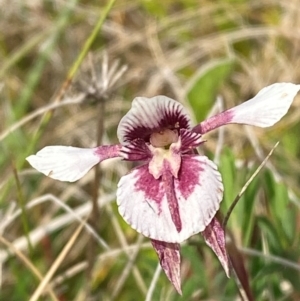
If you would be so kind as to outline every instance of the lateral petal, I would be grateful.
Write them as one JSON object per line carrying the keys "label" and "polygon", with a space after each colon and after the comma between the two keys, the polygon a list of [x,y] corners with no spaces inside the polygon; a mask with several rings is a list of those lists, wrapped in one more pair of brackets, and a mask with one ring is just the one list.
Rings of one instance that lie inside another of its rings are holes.
{"label": "lateral petal", "polygon": [[39,151],[36,155],[32,155],[26,158],[30,165],[47,176],[62,181],[74,182],[82,177],[96,164],[106,159],[119,156],[120,145],[114,145],[112,146],[102,146],[94,148],[80,148],[68,146],[48,146]]}
{"label": "lateral petal", "polygon": [[160,264],[166,275],[177,291],[181,296],[182,293],[181,289],[180,272],[180,245],[176,243],[168,243],[155,240],[151,240],[151,242],[159,258],[160,262]]}
{"label": "lateral petal", "polygon": [[191,236],[204,230],[210,222],[218,209],[223,196],[223,186],[220,175],[214,163],[204,156],[183,156],[181,166],[177,179],[174,177],[174,187],[175,193],[178,203],[178,209],[182,226],[178,232],[171,216],[163,181],[154,178],[148,171],[148,165],[144,165],[137,168],[127,175],[122,177],[118,185],[117,196],[117,202],[120,213],[128,224],[140,233],[152,239],[173,243],[179,243],[187,239]]}
{"label": "lateral petal", "polygon": [[126,160],[132,161],[136,161],[150,159],[152,156],[148,146],[146,144],[144,140],[140,139],[135,139],[135,140],[128,142],[124,143],[122,146],[120,153],[122,157]]}
{"label": "lateral petal", "polygon": [[216,217],[214,217],[210,223],[201,234],[202,234],[204,238],[207,245],[211,248],[218,258],[223,267],[228,278],[230,277],[230,263],[226,249],[225,237],[225,233],[223,228],[220,223]]}
{"label": "lateral petal", "polygon": [[182,152],[188,152],[197,147],[204,142],[202,139],[202,135],[198,133],[189,130],[183,129],[181,129],[180,132],[180,139],[181,144],[180,148]]}
{"label": "lateral petal", "polygon": [[300,85],[296,85],[291,83],[275,83],[260,90],[257,95],[253,98],[235,107],[218,114],[210,118],[193,128],[193,131],[203,134],[223,125],[235,123],[242,124],[252,125],[260,127],[268,127],[273,125],[281,119],[287,112],[294,98],[300,89]]}
{"label": "lateral petal", "polygon": [[139,138],[145,140],[149,139],[151,133],[160,131],[162,129],[190,128],[190,119],[184,107],[178,102],[165,96],[156,96],[151,98],[142,97],[138,97],[133,100],[131,109],[128,112],[120,121],[117,131],[118,138],[121,143]]}
{"label": "lateral petal", "polygon": [[287,112],[289,108],[292,103],[294,98],[300,89],[300,85],[296,85],[291,83],[277,83],[266,87],[259,91],[257,95],[253,98],[229,110],[232,112],[232,123],[239,123],[257,126],[262,127],[268,127],[273,125],[281,119]]}

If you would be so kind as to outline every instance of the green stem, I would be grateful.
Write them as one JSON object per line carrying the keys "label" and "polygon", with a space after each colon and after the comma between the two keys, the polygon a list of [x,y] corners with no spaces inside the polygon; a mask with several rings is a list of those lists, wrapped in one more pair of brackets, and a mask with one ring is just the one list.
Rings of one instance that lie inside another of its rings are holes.
{"label": "green stem", "polygon": [[103,13],[101,14],[99,19],[97,23],[92,32],[86,41],[78,57],[74,63],[69,71],[67,78],[68,79],[72,79],[77,71],[83,60],[87,54],[95,39],[109,13],[113,6],[116,1],[117,0],[110,0],[104,8]]}

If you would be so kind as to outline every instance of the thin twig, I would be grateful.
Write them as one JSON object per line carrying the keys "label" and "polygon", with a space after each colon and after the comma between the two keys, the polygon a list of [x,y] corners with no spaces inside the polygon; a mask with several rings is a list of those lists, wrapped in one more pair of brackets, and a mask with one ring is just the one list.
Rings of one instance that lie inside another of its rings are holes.
{"label": "thin twig", "polygon": [[[70,209],[65,203],[62,207],[70,213],[65,214],[54,219],[48,223],[37,228],[30,232],[30,239],[33,245],[34,245],[43,238],[46,234],[51,233],[64,226],[72,222],[77,219],[81,222],[83,220],[79,217],[86,215],[90,212],[91,208],[91,203],[87,203],[74,210]],[[63,204],[64,203],[51,195],[46,195],[42,197],[35,199],[31,201],[25,205],[26,209],[31,208],[48,200],[51,200],[59,204]],[[4,220],[1,225],[1,231],[8,225],[17,217],[21,214],[21,210],[19,209]],[[26,249],[27,245],[26,238],[20,237],[13,242],[14,247],[19,250]],[[97,234],[93,232],[100,246],[101,246],[108,251],[109,247],[102,238],[100,238]],[[0,252],[0,261],[3,262],[8,258],[9,254],[2,249]],[[115,194],[103,197],[101,203],[104,206],[106,202],[110,202],[113,198],[114,199]],[[89,225],[85,223],[85,228],[89,231],[93,230]]]}
{"label": "thin twig", "polygon": [[[111,220],[113,226],[118,239],[122,247],[122,248],[127,249],[128,245],[126,238],[119,224],[118,220],[114,214],[112,209],[111,204],[107,204],[106,208],[108,213],[109,213]],[[135,279],[138,286],[143,294],[146,295],[147,289],[147,288],[144,281],[142,276],[140,273],[139,269],[135,266],[133,268],[133,275]],[[131,252],[126,252],[126,254],[129,260],[130,260],[130,256]]]}
{"label": "thin twig", "polygon": [[81,223],[72,236],[59,255],[56,259],[43,279],[31,297],[29,301],[37,301],[43,292],[45,288],[62,262],[65,258],[70,250],[72,248],[83,228],[85,223]]}
{"label": "thin twig", "polygon": [[[0,235],[0,241],[6,246],[13,252],[14,252],[19,259],[23,262],[40,281],[42,281],[43,277],[41,273],[39,271],[31,262],[25,255],[16,248],[15,248],[13,244]],[[47,286],[46,289],[47,289],[49,294],[54,301],[58,301],[58,299],[55,294],[51,288],[51,286]]]}
{"label": "thin twig", "polygon": [[[68,279],[76,275],[87,268],[87,261],[83,261],[71,267],[60,275],[55,278],[52,282],[53,287],[58,285],[62,283],[63,281]],[[103,262],[103,261],[113,257],[118,258],[121,254],[125,253],[125,254],[135,250],[138,247],[135,245],[131,245],[124,248],[112,249],[101,254],[97,256],[97,261],[99,261]],[[146,243],[142,243],[139,247],[141,249],[152,249],[152,244],[149,242],[144,242]]]}
{"label": "thin twig", "polygon": [[[99,197],[99,187],[101,187],[101,182],[102,174],[100,165],[99,164],[94,167],[94,179],[92,191],[92,208],[89,219],[89,222],[96,231],[99,227],[100,213],[98,201]],[[102,143],[104,132],[104,122],[105,110],[106,94],[96,93],[94,96],[97,103],[98,109],[98,113],[97,120],[98,118],[96,136],[97,146],[101,145]],[[92,285],[92,280],[91,282],[93,268],[95,263],[96,251],[96,246],[94,240],[89,240],[88,245],[87,251],[87,255],[88,267],[86,271],[87,281],[88,285],[87,286],[88,291],[90,290]],[[91,56],[89,56],[90,60],[90,69],[92,73],[92,79],[94,82],[96,88],[97,86],[97,81],[98,81]],[[107,60],[107,56],[108,55],[104,54],[102,68],[102,74],[107,73],[108,64]]]}
{"label": "thin twig", "polygon": [[[260,145],[257,137],[254,130],[250,127],[248,126],[244,126],[246,134],[254,150],[257,157],[262,161],[265,156],[263,150]],[[280,181],[282,178],[275,168],[271,162],[267,162],[266,165],[266,166],[272,173],[274,177],[276,182]]]}
{"label": "thin twig", "polygon": [[147,36],[148,45],[153,57],[156,64],[158,70],[160,71],[161,75],[170,86],[176,96],[178,101],[183,102],[184,98],[184,91],[182,87],[181,83],[179,79],[176,75],[174,71],[169,65],[169,60],[167,60],[161,47],[158,36],[158,32],[156,24],[150,24],[148,29]]}
{"label": "thin twig", "polygon": [[267,254],[267,255],[263,253],[263,252],[248,248],[242,247],[244,248],[240,248],[240,251],[247,255],[263,258],[267,260],[281,265],[284,267],[288,267],[295,270],[300,272],[300,265],[297,263],[275,255]]}
{"label": "thin twig", "polygon": [[225,229],[231,214],[234,208],[250,184],[264,166],[268,160],[279,143],[279,141],[278,141],[271,150],[267,156],[255,171],[251,176],[247,182],[245,184],[241,190],[238,194],[229,208],[225,217],[223,221],[223,228]]}
{"label": "thin twig", "polygon": [[150,285],[146,296],[145,301],[150,301],[152,300],[152,296],[157,282],[159,277],[162,270],[161,266],[162,265],[158,264],[156,270],[154,274]]}
{"label": "thin twig", "polygon": [[[281,257],[274,255],[266,255],[260,251],[243,247],[238,249],[245,254],[251,256],[260,257],[278,264],[295,270],[300,272],[300,265],[296,263]],[[67,270],[63,272],[59,275],[51,282],[51,286],[54,287],[61,284],[65,280],[67,280],[72,277],[83,271],[83,270],[87,268],[87,262],[83,261],[71,267]],[[136,249],[136,245],[130,245],[124,248],[112,249],[107,251],[103,253],[98,256],[97,260],[102,261],[113,257],[118,258],[121,254],[133,251]],[[152,249],[152,245],[149,241],[141,244],[139,249]],[[147,295],[149,295],[149,291],[151,287],[151,284],[148,290]],[[184,276],[184,269],[182,273]],[[152,282],[154,281],[152,278]]]}
{"label": "thin twig", "polygon": [[238,292],[240,296],[242,301],[249,301],[248,297],[247,296],[246,292],[243,287],[243,285],[242,285],[240,280],[236,273],[236,272],[233,268],[232,270],[232,274],[233,272],[235,282],[238,288]]}
{"label": "thin twig", "polygon": [[68,98],[62,102],[58,103],[53,103],[51,104],[38,109],[30,114],[27,115],[23,118],[11,126],[0,134],[0,142],[4,139],[10,134],[19,128],[33,119],[47,112],[56,108],[64,106],[77,104],[81,103],[86,96],[85,94],[80,94],[80,95],[73,99]]}
{"label": "thin twig", "polygon": [[27,239],[28,248],[30,256],[30,258],[33,253],[33,249],[29,236],[29,230],[30,232],[28,218],[26,213],[24,204],[25,202],[21,184],[19,178],[18,172],[14,162],[12,158],[11,161],[11,163],[15,180],[16,184],[17,193],[17,197],[18,203],[20,207],[21,211],[21,217],[23,228],[25,233],[26,241]]}
{"label": "thin twig", "polygon": [[89,51],[94,41],[98,35],[101,28],[109,13],[113,6],[116,1],[117,0],[110,0],[105,7],[100,9],[100,16],[93,30],[83,46],[83,47],[77,59],[74,63],[69,72],[67,78],[72,79]]}
{"label": "thin twig", "polygon": [[118,295],[122,288],[131,270],[133,269],[135,261],[139,252],[140,248],[142,242],[144,237],[141,235],[139,235],[136,243],[136,247],[131,253],[129,257],[126,265],[123,270],[122,275],[121,273],[120,277],[115,285],[111,300],[115,300],[118,296]]}
{"label": "thin twig", "polygon": [[[87,231],[92,234],[101,247],[109,251],[109,247],[105,241],[100,237],[95,232],[81,217],[88,215],[91,210],[92,204],[88,202],[73,210],[68,206],[51,194],[48,194],[33,200],[26,204],[24,208],[29,209],[42,203],[50,200],[60,205],[68,213],[57,217],[47,223],[36,228],[29,233],[30,240],[33,246],[37,244],[45,235],[56,231],[64,226],[69,224],[75,220],[77,220],[81,223],[83,223]],[[0,226],[0,230],[7,226],[11,223],[21,214],[21,210],[19,208],[15,213],[6,219]],[[13,245],[19,250],[26,249],[27,245],[26,238],[21,237],[14,240]],[[102,206],[111,201],[115,198],[115,194],[106,196],[106,198],[101,198],[102,202],[101,203]],[[5,252],[0,250],[0,262],[5,262],[8,258],[8,254]]]}

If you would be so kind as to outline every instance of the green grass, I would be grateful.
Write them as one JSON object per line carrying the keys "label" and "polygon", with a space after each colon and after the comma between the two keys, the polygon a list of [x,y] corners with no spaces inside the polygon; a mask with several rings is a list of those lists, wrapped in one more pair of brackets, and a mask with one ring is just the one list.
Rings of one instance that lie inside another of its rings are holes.
{"label": "green grass", "polygon": [[[229,108],[250,98],[266,85],[284,81],[300,83],[300,51],[298,30],[300,17],[299,0],[289,2],[251,1],[242,0],[136,1],[28,1],[12,3],[5,0],[0,13],[0,254],[0,300],[22,301],[30,299],[41,282],[70,240],[82,220],[88,218],[94,199],[99,197],[99,216],[92,218],[90,227],[84,227],[67,254],[59,263],[39,300],[223,300],[236,300],[239,295],[236,277],[227,278],[218,260],[198,234],[182,245],[182,297],[176,293],[163,272],[157,273],[158,259],[147,238],[141,238],[119,216],[115,202],[115,192],[119,178],[133,166],[129,163],[113,161],[102,163],[99,185],[94,185],[95,177],[93,171],[78,182],[72,184],[55,181],[35,171],[26,163],[25,158],[45,146],[58,144],[88,147],[96,145],[99,133],[105,143],[117,143],[116,129],[119,121],[129,108],[134,97],[164,94],[178,100],[188,107],[195,122],[204,119],[216,106],[216,97],[221,95],[223,108]],[[298,300],[300,295],[300,247],[300,209],[299,112],[300,98],[298,95],[287,115],[274,127],[265,130],[232,125],[205,136],[206,142],[199,151],[217,161],[224,182],[225,192],[219,215],[224,216],[237,194],[276,143],[280,143],[264,168],[249,186],[232,213],[226,230],[231,242],[228,250],[241,268],[245,267],[249,281],[249,287],[256,301]],[[105,95],[89,94],[90,88],[94,88],[94,72],[101,92],[104,56],[107,55],[109,70],[115,66],[116,81]],[[33,116],[35,112],[55,103],[56,109],[47,109]],[[246,277],[241,277],[242,284],[247,283]],[[105,101],[105,106],[100,107],[99,101]]]}

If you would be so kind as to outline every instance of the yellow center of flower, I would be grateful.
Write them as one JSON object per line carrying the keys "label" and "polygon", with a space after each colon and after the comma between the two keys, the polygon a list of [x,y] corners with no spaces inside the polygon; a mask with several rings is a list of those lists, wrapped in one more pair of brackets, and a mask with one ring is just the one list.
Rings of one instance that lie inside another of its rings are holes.
{"label": "yellow center of flower", "polygon": [[176,143],[178,140],[178,135],[177,131],[174,131],[169,129],[165,129],[158,132],[154,132],[156,133],[151,134],[150,138],[150,142],[152,146],[162,148],[169,147],[172,143]]}

